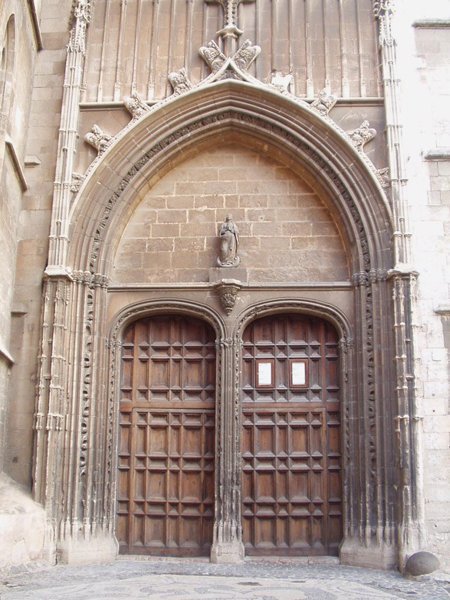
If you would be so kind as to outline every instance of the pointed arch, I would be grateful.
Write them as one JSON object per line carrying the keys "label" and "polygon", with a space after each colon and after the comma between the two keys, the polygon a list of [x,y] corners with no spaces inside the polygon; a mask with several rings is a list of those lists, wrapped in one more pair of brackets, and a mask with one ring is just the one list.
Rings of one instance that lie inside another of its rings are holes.
{"label": "pointed arch", "polygon": [[240,81],[224,80],[161,103],[144,117],[124,130],[106,152],[92,164],[71,212],[69,231],[70,247],[66,266],[72,269],[109,275],[114,245],[128,218],[142,194],[174,166],[200,149],[220,143],[220,137],[239,133],[240,139],[250,145],[269,148],[279,154],[293,171],[300,171],[332,206],[345,232],[344,236],[351,251],[353,273],[392,268],[391,250],[392,222],[389,207],[372,165],[365,155],[354,148],[345,134],[328,118],[321,117],[305,103],[271,90]]}

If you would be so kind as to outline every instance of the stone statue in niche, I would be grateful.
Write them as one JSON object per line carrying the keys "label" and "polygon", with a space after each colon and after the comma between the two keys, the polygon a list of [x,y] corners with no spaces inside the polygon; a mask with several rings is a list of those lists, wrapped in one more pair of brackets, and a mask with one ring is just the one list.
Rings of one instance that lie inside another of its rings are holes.
{"label": "stone statue in niche", "polygon": [[221,225],[219,229],[219,255],[217,259],[217,263],[219,267],[237,267],[240,263],[240,257],[237,255],[239,243],[239,232],[238,228],[232,219],[232,215],[227,215],[226,219]]}

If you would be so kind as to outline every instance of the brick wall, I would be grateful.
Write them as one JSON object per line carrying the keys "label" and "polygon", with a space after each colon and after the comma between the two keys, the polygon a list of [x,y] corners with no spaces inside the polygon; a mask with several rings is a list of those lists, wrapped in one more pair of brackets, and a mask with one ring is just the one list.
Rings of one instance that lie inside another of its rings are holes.
{"label": "brick wall", "polygon": [[115,259],[114,282],[171,282],[208,281],[209,269],[215,266],[218,249],[217,229],[230,212],[240,231],[240,247],[241,267],[248,268],[249,282],[332,281],[349,279],[345,252],[337,229],[327,209],[311,188],[285,167],[248,149],[228,146],[203,153],[175,168],[154,186],[136,209],[125,229]]}

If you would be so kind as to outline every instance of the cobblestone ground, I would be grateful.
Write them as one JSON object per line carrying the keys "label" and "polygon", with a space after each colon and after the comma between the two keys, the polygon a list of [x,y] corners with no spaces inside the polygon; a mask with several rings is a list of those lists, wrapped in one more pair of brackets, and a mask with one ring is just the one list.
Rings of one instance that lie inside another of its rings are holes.
{"label": "cobblestone ground", "polygon": [[373,599],[388,600],[401,599],[450,600],[450,579],[443,574],[413,580],[404,578],[397,573],[341,566],[333,559],[309,561],[305,559],[255,560],[248,559],[239,565],[214,565],[200,559],[151,559],[139,560],[134,559],[121,559],[109,565],[76,567],[60,565],[52,568],[29,571],[3,576],[0,581],[0,600],[130,600],[139,599],[158,600],[237,600],[369,600]]}

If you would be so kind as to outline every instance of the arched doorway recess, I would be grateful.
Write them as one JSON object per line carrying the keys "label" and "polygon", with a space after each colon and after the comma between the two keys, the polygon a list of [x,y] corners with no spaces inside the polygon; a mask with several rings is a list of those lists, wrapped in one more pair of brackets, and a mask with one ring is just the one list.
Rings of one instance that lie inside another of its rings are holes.
{"label": "arched doorway recess", "polygon": [[148,317],[131,323],[124,332],[121,347],[120,417],[118,459],[117,525],[116,529],[120,553],[187,556],[209,555],[212,542],[214,515],[215,409],[216,375],[215,334],[208,324],[196,318],[174,314]]}
{"label": "arched doorway recess", "polygon": [[306,556],[311,555],[337,555],[342,533],[341,435],[340,427],[339,340],[337,332],[331,324],[314,316],[295,313],[269,315],[253,321],[246,327],[243,336],[241,386],[242,420],[241,427],[243,544],[248,555]]}
{"label": "arched doorway recess", "polygon": [[[56,409],[71,415],[76,444],[65,443],[62,455],[54,455],[44,432],[39,432],[35,479],[37,496],[46,503],[60,525],[60,551],[70,553],[70,545],[85,543],[74,531],[88,531],[113,542],[115,522],[115,412],[118,396],[117,359],[122,321],[156,301],[160,308],[174,302],[192,303],[214,313],[221,332],[217,334],[219,397],[216,421],[220,451],[218,456],[213,560],[237,560],[242,558],[238,379],[243,321],[253,318],[272,303],[328,314],[340,313],[347,325],[339,328],[341,356],[345,358],[345,408],[343,412],[343,470],[344,528],[340,557],[345,562],[386,566],[395,565],[397,525],[395,485],[394,417],[396,413],[393,368],[394,348],[391,304],[393,268],[391,213],[379,184],[367,161],[329,121],[314,113],[309,107],[272,91],[229,79],[171,100],[135,123],[93,164],[71,209],[69,221],[61,226],[61,235],[55,236],[45,293],[45,307],[49,314],[43,344],[54,345],[52,357],[65,356],[64,348],[70,348],[67,364],[55,358],[54,373],[60,373],[61,381],[73,381],[68,406]],[[257,285],[238,280],[239,306],[229,315],[220,307],[218,281],[172,285],[139,283],[114,287],[109,280],[122,231],[147,190],[184,159],[224,139],[231,132],[254,142],[254,148],[266,148],[283,158],[284,164],[314,186],[332,212],[346,249],[350,274],[348,281],[330,282],[286,281]],[[45,367],[38,402],[40,412],[50,411]],[[45,484],[45,473],[51,467],[60,473],[52,487]],[[59,492],[67,483],[69,491],[61,504]],[[102,477],[94,476],[96,464],[102,464]],[[69,482],[72,472],[78,473],[74,482]],[[51,336],[52,326],[60,333]],[[398,286],[404,284],[398,273]]]}

